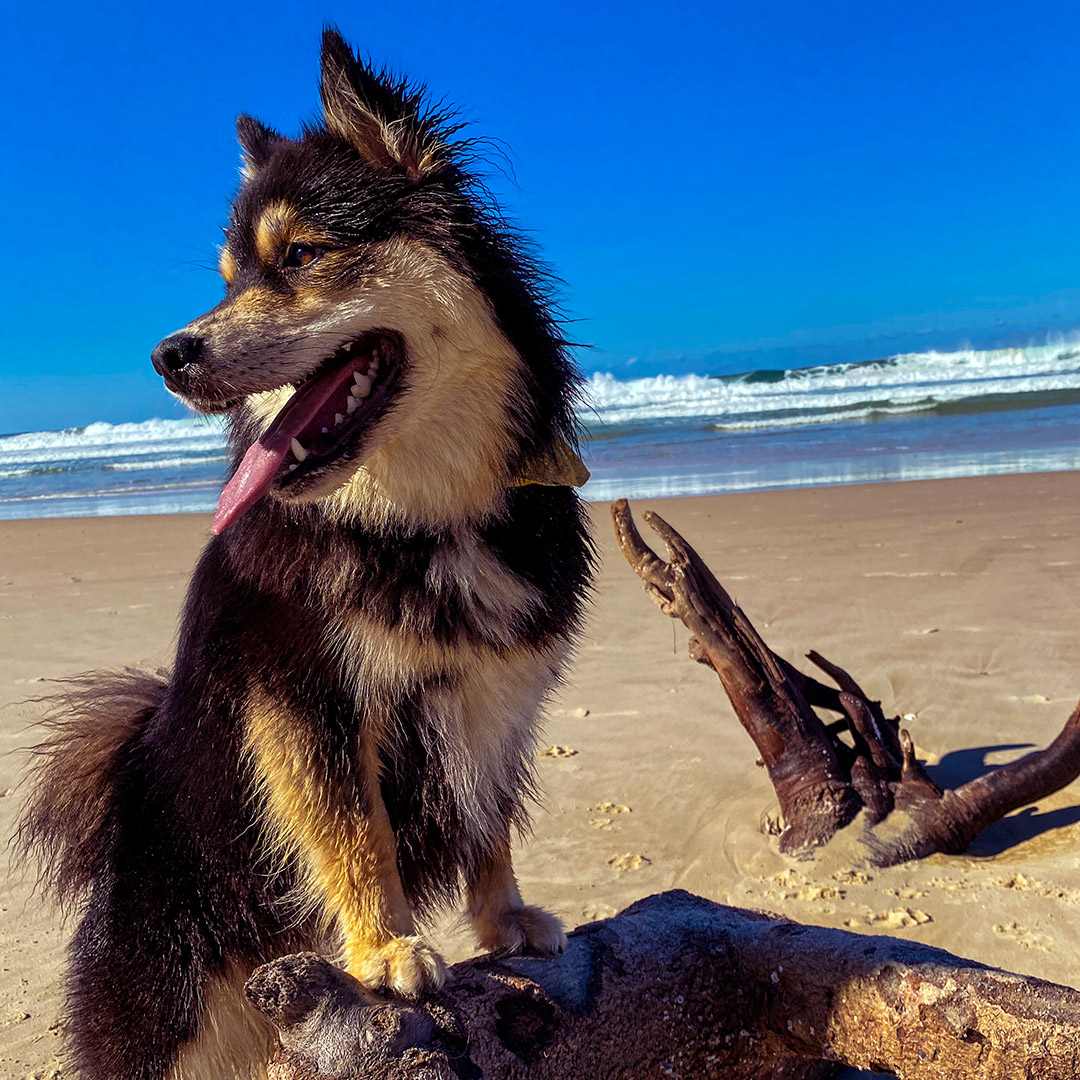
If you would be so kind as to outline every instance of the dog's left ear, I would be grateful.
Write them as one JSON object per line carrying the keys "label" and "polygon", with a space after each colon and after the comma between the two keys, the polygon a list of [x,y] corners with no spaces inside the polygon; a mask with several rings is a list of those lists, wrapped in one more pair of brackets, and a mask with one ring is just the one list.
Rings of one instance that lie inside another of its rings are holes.
{"label": "dog's left ear", "polygon": [[421,115],[421,94],[384,72],[378,72],[354,54],[339,32],[328,28],[323,33],[321,65],[321,96],[326,127],[331,133],[352,145],[371,166],[382,171],[403,171],[415,183],[438,170],[444,159],[444,145],[432,120]]}
{"label": "dog's left ear", "polygon": [[244,177],[250,180],[268,161],[277,145],[284,141],[283,136],[249,115],[244,114],[238,117],[236,124],[237,134],[243,155],[242,170]]}

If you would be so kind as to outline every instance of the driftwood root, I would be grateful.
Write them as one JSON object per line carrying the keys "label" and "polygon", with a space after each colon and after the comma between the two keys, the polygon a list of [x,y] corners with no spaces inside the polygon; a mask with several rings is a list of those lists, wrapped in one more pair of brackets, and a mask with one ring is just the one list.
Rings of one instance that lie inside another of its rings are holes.
{"label": "driftwood root", "polygon": [[[668,560],[660,559],[641,538],[625,499],[611,505],[617,543],[647,592],[664,613],[683,622],[690,632],[690,656],[716,671],[738,717],[757,748],[778,799],[784,824],[780,849],[797,856],[823,844],[865,809],[868,861],[883,867],[936,853],[962,853],[981,831],[1013,810],[1046,797],[1080,777],[1080,703],[1051,745],[948,791],[940,789],[917,760],[912,741],[897,717],[887,717],[847,671],[812,650],[806,657],[839,688],[818,682],[772,652],[690,544],[658,514],[646,511],[644,518],[666,545]],[[823,722],[814,708],[840,713],[839,719]]]}

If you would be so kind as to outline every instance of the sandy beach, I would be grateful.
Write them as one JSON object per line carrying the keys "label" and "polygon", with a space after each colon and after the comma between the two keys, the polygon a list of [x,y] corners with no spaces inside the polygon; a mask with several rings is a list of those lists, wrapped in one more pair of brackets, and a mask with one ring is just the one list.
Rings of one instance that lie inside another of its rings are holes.
{"label": "sandy beach", "polygon": [[[686,631],[658,613],[614,546],[606,505],[592,507],[603,562],[588,627],[567,682],[553,703],[542,745],[557,748],[537,763],[546,799],[516,860],[524,893],[573,925],[612,914],[641,896],[678,886],[730,904],[782,913],[803,922],[904,936],[1002,967],[1080,988],[1080,786],[1073,786],[991,827],[965,857],[940,857],[883,871],[855,867],[843,837],[810,862],[796,863],[780,855],[761,823],[776,810],[771,788],[714,675],[686,658]],[[912,714],[906,724],[939,782],[952,785],[1052,740],[1080,695],[1080,472],[1067,472],[638,501],[633,510],[656,509],[692,542],[777,652],[796,663],[812,647],[849,669],[889,713]],[[50,680],[98,667],[168,664],[187,578],[209,530],[207,516],[181,515],[0,522],[0,628],[0,832],[9,836],[20,796],[17,785],[37,706],[25,700],[50,692]],[[57,1023],[64,938],[58,915],[32,894],[31,881],[10,874],[0,889],[0,1080],[56,1076],[59,1035]],[[453,958],[468,954],[468,940],[450,926],[438,930]]]}

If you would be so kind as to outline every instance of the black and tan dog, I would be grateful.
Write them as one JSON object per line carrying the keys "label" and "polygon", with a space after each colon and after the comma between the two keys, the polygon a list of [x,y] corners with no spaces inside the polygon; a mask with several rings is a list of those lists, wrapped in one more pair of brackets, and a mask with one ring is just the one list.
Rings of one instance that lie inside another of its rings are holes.
{"label": "black and tan dog", "polygon": [[226,414],[237,463],[189,591],[172,674],[102,676],[71,696],[40,753],[20,838],[43,859],[45,883],[80,915],[70,952],[67,1005],[73,1062],[85,1080],[248,1076],[267,1060],[269,1032],[242,1000],[242,983],[255,964],[298,948],[338,948],[346,969],[369,986],[413,996],[441,982],[444,963],[417,935],[418,919],[463,892],[483,949],[558,952],[565,938],[555,917],[523,904],[510,866],[511,831],[525,825],[538,714],[566,659],[588,587],[591,558],[575,473],[573,401],[578,381],[546,299],[546,279],[485,199],[449,115],[424,110],[418,92],[359,61],[336,32],[326,32],[322,61],[324,123],[291,140],[244,116],[238,124],[245,169],[221,258],[226,295],[219,305],[158,345],[152,359],[171,390],[200,411]]}

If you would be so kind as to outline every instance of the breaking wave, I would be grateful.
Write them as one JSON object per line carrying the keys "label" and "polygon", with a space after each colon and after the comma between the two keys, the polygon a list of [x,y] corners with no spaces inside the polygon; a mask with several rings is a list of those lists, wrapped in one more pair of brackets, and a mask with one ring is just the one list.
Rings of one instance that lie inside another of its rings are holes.
{"label": "breaking wave", "polygon": [[684,375],[621,380],[607,373],[593,375],[586,388],[591,411],[582,415],[592,432],[614,425],[692,418],[712,422],[717,430],[737,431],[856,421],[915,412],[992,411],[1074,403],[1080,400],[1080,345],[1072,343],[997,350],[911,353],[875,361],[781,370],[758,370],[723,376]]}

